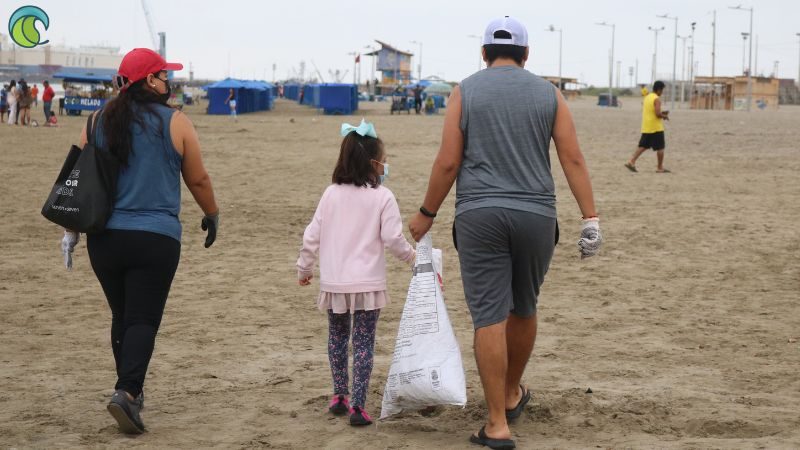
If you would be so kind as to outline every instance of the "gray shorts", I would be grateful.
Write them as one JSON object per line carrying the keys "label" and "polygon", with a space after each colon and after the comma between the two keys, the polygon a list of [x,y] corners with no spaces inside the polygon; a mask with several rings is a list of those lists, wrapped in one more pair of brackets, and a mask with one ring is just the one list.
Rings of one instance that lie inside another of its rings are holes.
{"label": "gray shorts", "polygon": [[521,317],[529,317],[536,314],[538,295],[554,251],[557,229],[556,219],[529,212],[500,208],[482,208],[467,211],[456,216],[453,231],[460,262],[462,279],[466,300],[471,313],[475,329],[492,325],[507,320],[509,313]]}

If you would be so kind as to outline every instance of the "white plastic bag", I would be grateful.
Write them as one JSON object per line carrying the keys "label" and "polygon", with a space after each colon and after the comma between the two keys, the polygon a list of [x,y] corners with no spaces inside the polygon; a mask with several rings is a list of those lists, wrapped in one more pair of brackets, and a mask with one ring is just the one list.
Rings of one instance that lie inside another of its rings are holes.
{"label": "white plastic bag", "polygon": [[464,373],[460,350],[451,326],[442,294],[442,250],[432,248],[430,235],[425,235],[417,245],[417,255],[414,271],[399,326],[393,358],[384,392],[380,420],[403,411],[417,410],[436,405],[455,405],[464,406],[466,402],[466,390]]}

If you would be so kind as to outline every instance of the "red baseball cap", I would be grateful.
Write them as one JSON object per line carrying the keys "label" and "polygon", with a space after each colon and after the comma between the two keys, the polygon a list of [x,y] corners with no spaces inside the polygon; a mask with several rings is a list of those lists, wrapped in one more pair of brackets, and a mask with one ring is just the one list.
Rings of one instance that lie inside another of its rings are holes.
{"label": "red baseball cap", "polygon": [[168,63],[163,57],[153,50],[145,48],[135,48],[126,54],[121,61],[117,74],[128,79],[125,86],[119,86],[123,89],[132,84],[142,79],[146,78],[148,74],[156,73],[164,70],[171,71],[183,70],[183,65],[179,63]]}

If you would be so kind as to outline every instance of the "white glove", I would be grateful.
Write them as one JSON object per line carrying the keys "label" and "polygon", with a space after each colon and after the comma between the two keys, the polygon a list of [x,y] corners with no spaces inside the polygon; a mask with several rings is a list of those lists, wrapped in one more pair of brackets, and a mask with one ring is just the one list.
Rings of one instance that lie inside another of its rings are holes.
{"label": "white glove", "polygon": [[61,244],[62,253],[64,257],[64,263],[67,270],[71,270],[73,265],[72,260],[72,254],[76,245],[77,245],[80,239],[80,233],[69,231],[65,231],[64,236],[62,239]]}
{"label": "white glove", "polygon": [[584,219],[581,233],[581,237],[578,242],[579,251],[581,255],[581,259],[587,258],[597,254],[602,243],[602,236],[600,230],[598,218],[592,218],[588,219]]}

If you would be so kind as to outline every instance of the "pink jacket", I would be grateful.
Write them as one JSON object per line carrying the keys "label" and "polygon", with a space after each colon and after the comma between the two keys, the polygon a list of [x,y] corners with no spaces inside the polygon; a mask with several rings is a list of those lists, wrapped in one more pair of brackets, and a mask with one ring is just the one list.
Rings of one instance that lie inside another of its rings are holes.
{"label": "pink jacket", "polygon": [[382,291],[387,289],[384,246],[397,258],[410,263],[415,252],[402,233],[402,221],[398,205],[392,192],[382,185],[375,188],[333,184],[325,190],[312,220],[305,230],[302,248],[297,262],[298,276],[302,277],[313,274],[313,268],[318,252],[320,261],[320,290],[333,293],[352,293]]}

